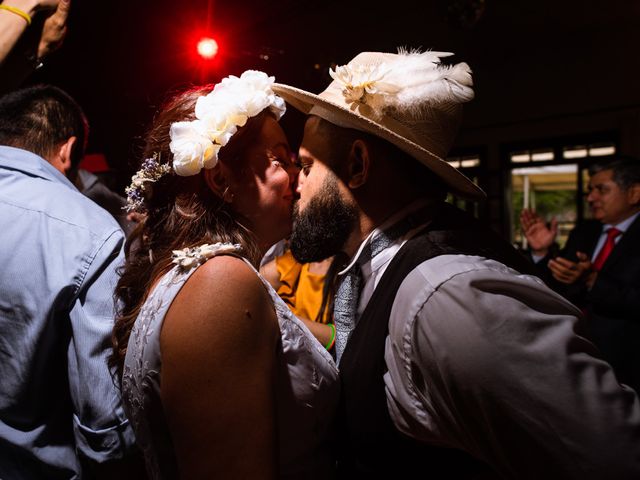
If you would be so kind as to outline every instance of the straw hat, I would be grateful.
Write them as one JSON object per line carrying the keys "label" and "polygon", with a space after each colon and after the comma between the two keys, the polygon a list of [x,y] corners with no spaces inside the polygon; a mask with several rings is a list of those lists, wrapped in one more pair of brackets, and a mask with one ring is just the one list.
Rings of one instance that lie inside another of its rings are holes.
{"label": "straw hat", "polygon": [[473,182],[444,160],[457,132],[461,117],[462,104],[473,98],[471,71],[466,62],[444,67],[439,59],[453,54],[433,51],[422,52],[401,50],[398,54],[375,52],[361,52],[347,64],[329,72],[334,80],[319,96],[284,84],[273,84],[273,91],[303,113],[316,115],[338,126],[364,131],[385,139],[418,160],[444,181],[452,191],[463,197],[477,199],[486,197],[484,192]]}

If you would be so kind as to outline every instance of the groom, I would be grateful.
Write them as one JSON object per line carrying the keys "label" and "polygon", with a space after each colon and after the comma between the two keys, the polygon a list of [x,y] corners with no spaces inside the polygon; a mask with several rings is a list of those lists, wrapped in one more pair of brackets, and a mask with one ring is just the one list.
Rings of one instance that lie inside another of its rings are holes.
{"label": "groom", "polygon": [[435,52],[401,52],[397,54],[365,52],[330,73],[335,80],[319,96],[282,84],[273,89],[293,106],[309,115],[299,153],[301,168],[291,247],[300,262],[317,261],[342,251],[351,259],[340,273],[335,303],[336,351],[342,383],[341,413],[337,423],[340,478],[388,477],[411,478],[417,470],[435,478],[640,478],[640,407],[635,393],[619,383],[590,341],[580,335],[579,310],[528,273],[530,266],[511,246],[473,218],[444,201],[448,193],[480,200],[484,194],[476,185],[444,161],[459,123],[462,103],[473,99],[471,71],[465,63],[443,66],[440,59],[450,54]]}

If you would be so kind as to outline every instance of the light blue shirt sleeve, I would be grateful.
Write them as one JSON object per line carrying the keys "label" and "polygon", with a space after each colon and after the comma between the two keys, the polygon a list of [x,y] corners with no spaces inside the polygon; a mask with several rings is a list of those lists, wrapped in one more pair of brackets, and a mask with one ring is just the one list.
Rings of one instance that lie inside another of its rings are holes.
{"label": "light blue shirt sleeve", "polygon": [[78,449],[87,457],[98,462],[123,456],[126,446],[133,444],[134,438],[122,407],[119,390],[114,387],[114,379],[104,374],[110,352],[110,341],[115,315],[115,307],[113,296],[117,280],[116,268],[123,263],[123,236],[121,232],[115,232],[98,247],[93,258],[87,258],[87,264],[70,312],[70,319],[72,334],[68,352],[69,377],[71,398],[74,405],[74,432]]}

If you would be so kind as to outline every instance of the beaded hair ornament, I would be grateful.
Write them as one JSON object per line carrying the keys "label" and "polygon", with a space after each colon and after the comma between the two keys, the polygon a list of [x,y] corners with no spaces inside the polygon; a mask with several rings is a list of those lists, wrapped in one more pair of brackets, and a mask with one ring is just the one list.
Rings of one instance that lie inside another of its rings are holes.
{"label": "beaded hair ornament", "polygon": [[132,182],[125,190],[127,197],[127,204],[124,208],[128,211],[144,211],[144,197],[150,193],[150,186],[164,175],[172,171],[178,176],[190,176],[198,174],[203,168],[210,169],[216,166],[220,149],[226,145],[239,128],[245,125],[248,119],[257,115],[268,107],[279,121],[286,109],[284,100],[273,92],[271,87],[275,79],[260,71],[246,70],[240,77],[232,76],[225,77],[210,93],[197,99],[195,109],[196,120],[175,122],[170,127],[170,147],[173,157],[172,162],[163,164],[157,154],[143,161],[141,168],[132,178]]}

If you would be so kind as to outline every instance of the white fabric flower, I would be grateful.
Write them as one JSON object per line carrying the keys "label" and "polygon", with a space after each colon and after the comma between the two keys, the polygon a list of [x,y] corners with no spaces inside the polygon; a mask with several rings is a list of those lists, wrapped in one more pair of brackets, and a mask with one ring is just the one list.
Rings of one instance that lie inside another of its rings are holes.
{"label": "white fabric flower", "polygon": [[360,65],[352,66],[348,65],[337,67],[335,71],[331,69],[329,71],[330,76],[344,86],[343,94],[348,101],[366,103],[366,96],[379,93],[379,88],[387,72],[386,66],[383,64],[379,65]]}
{"label": "white fabric flower", "polygon": [[238,128],[244,126],[249,119],[269,107],[279,120],[286,110],[285,101],[273,92],[271,87],[275,78],[267,76],[263,71],[247,70],[240,77],[228,76],[216,85],[209,94],[198,99],[195,108],[196,120],[189,122],[177,122],[171,125],[171,150],[174,155],[174,169],[178,175],[186,176],[198,174],[202,168],[213,168],[217,163],[218,151],[227,144]]}
{"label": "white fabric flower", "polygon": [[206,136],[206,130],[201,122],[197,121],[190,122],[176,122],[171,125],[170,133],[171,139],[170,148],[173,154],[173,168],[177,175],[184,176],[196,175],[203,168],[213,168],[217,163],[217,155],[220,145],[214,145],[212,141]]}
{"label": "white fabric flower", "polygon": [[228,243],[218,242],[214,244],[205,244],[195,247],[172,251],[172,263],[176,264],[183,270],[187,270],[194,266],[203,264],[208,259],[218,254],[225,253],[239,252],[243,248],[238,244],[234,244]]}

